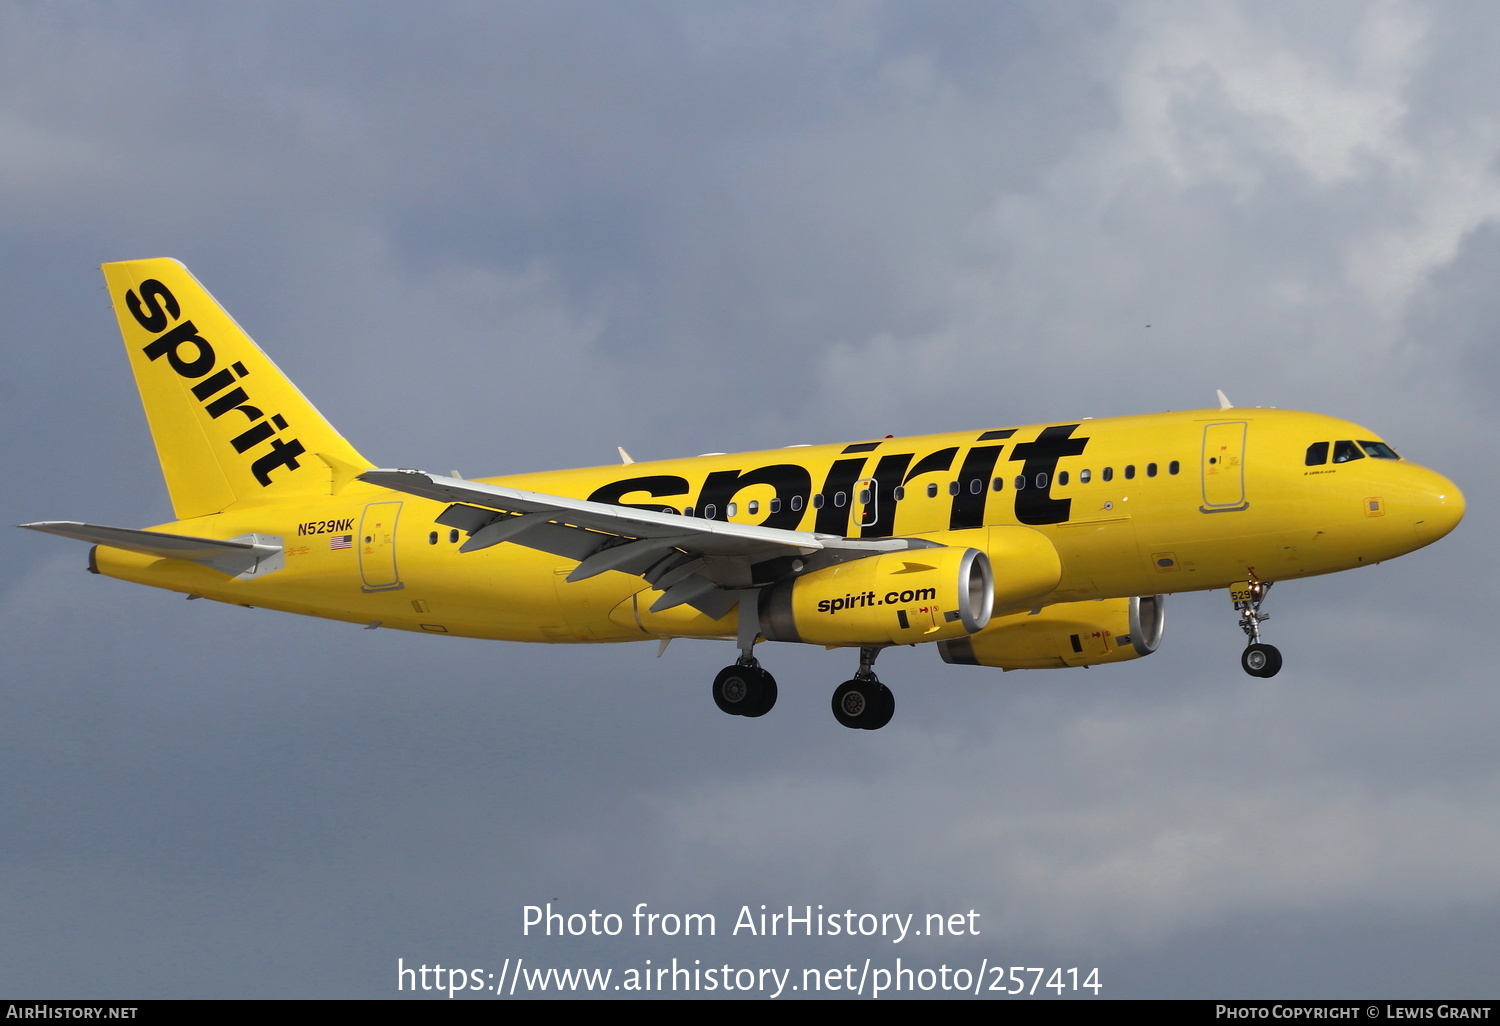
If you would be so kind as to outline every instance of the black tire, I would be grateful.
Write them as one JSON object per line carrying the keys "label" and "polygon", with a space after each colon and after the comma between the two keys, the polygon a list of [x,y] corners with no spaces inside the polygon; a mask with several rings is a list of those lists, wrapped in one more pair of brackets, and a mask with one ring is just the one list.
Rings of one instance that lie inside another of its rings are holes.
{"label": "black tire", "polygon": [[761,715],[771,707],[767,704],[763,709],[765,690],[764,682],[769,676],[757,667],[732,665],[720,671],[713,683],[713,699],[720,710],[731,715]]}
{"label": "black tire", "polygon": [[1282,667],[1282,657],[1278,649],[1273,646],[1258,643],[1247,646],[1241,657],[1242,667],[1247,674],[1260,678],[1269,678],[1275,676]]}
{"label": "black tire", "polygon": [[878,684],[871,710],[870,719],[863,727],[867,730],[877,730],[887,725],[893,717],[895,705],[893,692],[882,684]]}
{"label": "black tire", "polygon": [[762,669],[755,669],[761,678],[761,692],[759,700],[753,707],[747,708],[739,715],[752,718],[765,715],[774,707],[778,696],[778,689],[774,677],[768,672]]}
{"label": "black tire", "polygon": [[834,692],[832,702],[833,715],[840,724],[851,729],[878,729],[888,723],[894,711],[894,699],[889,690],[875,680],[863,680],[856,678],[842,683]]}

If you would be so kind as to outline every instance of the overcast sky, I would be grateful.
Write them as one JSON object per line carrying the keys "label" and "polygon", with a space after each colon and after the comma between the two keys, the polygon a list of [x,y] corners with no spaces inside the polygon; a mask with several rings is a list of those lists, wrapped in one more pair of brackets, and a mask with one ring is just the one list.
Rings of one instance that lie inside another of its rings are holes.
{"label": "overcast sky", "polygon": [[[1468,519],[1437,546],[1368,570],[1277,587],[1267,631],[1287,665],[1272,681],[1239,670],[1240,633],[1224,592],[1170,598],[1162,649],[1123,667],[1011,673],[944,665],[934,650],[893,650],[879,665],[899,704],[886,730],[846,731],[828,713],[830,689],[855,669],[850,653],[771,645],[760,656],[782,684],[778,707],[759,721],[723,716],[708,683],[734,653],[726,644],[547,647],[423,637],[217,605],[84,574],[85,546],[13,529],[0,537],[0,991],[11,997],[395,997],[397,961],[497,971],[504,959],[617,970],[678,960],[757,967],[1099,966],[1104,997],[1493,996],[1500,924],[1500,779],[1491,623],[1500,373],[1500,98],[1494,70],[1500,7],[1480,2],[734,3],[215,4],[53,2],[0,5],[0,476],[0,524],[59,518],[144,527],[172,516],[97,264],[160,255],[180,258],[359,449],[378,464],[485,475],[679,455],[1208,406],[1220,387],[1239,405],[1308,409],[1356,420],[1466,491]],[[979,912],[980,937],[911,940],[729,937],[741,905],[881,913]],[[711,940],[523,937],[524,905],[716,914]]]}

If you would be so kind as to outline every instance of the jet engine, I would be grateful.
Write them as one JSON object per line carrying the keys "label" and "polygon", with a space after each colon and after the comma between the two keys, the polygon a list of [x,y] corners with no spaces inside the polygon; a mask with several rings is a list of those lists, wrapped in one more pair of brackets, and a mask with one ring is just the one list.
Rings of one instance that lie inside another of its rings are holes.
{"label": "jet engine", "polygon": [[995,667],[1006,670],[1086,666],[1123,661],[1151,654],[1159,646],[1164,622],[1164,595],[1147,596],[1054,604],[1029,613],[1020,613],[994,618],[986,629],[967,637],[944,640],[937,647],[947,663]]}
{"label": "jet engine", "polygon": [[989,623],[994,602],[994,581],[988,556],[976,548],[937,546],[880,554],[825,567],[769,588],[763,593],[759,612],[762,632],[768,640],[812,643],[833,646],[873,646],[914,643],[963,637],[981,630]]}

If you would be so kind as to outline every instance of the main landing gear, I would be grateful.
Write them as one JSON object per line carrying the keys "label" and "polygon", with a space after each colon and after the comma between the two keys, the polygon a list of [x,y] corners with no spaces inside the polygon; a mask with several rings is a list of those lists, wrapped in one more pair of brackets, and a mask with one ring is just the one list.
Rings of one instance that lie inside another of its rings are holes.
{"label": "main landing gear", "polygon": [[[875,730],[885,726],[893,716],[895,704],[892,692],[879,681],[871,668],[879,648],[862,648],[860,666],[855,676],[835,689],[832,700],[832,711],[838,722],[851,729]],[[760,666],[754,656],[742,656],[736,663],[721,670],[713,682],[712,691],[714,702],[724,713],[748,717],[762,717],[774,707],[778,696],[778,688],[774,677]]]}
{"label": "main landing gear", "polygon": [[1251,573],[1248,581],[1231,586],[1231,596],[1235,609],[1242,614],[1238,624],[1247,636],[1247,646],[1241,657],[1242,666],[1246,673],[1254,677],[1267,678],[1275,676],[1282,667],[1282,657],[1278,649],[1260,641],[1260,623],[1270,618],[1270,614],[1260,612],[1260,607],[1273,582],[1261,582]]}
{"label": "main landing gear", "polygon": [[762,668],[753,657],[742,657],[740,661],[722,670],[713,681],[713,698],[719,709],[726,713],[749,717],[763,716],[774,706],[778,696],[778,689],[774,677]]}
{"label": "main landing gear", "polygon": [[[877,648],[862,648],[860,668],[855,676],[835,689],[832,700],[832,711],[838,722],[851,729],[875,730],[885,726],[893,716],[895,704],[892,692],[879,681],[871,668]],[[712,691],[714,702],[726,714],[758,718],[770,711],[778,698],[778,688],[774,677],[760,666],[755,658],[743,659],[721,670],[713,682]]]}
{"label": "main landing gear", "polygon": [[763,716],[773,708],[778,696],[777,684],[773,676],[762,668],[752,652],[760,632],[757,609],[758,591],[742,592],[739,604],[739,623],[737,639],[740,655],[736,663],[723,669],[714,679],[712,691],[714,700],[719,709],[729,714],[750,717]]}
{"label": "main landing gear", "polygon": [[862,647],[860,651],[860,666],[854,677],[836,688],[832,698],[832,711],[837,721],[847,728],[872,730],[879,729],[889,723],[894,713],[894,695],[878,679],[872,668],[880,649],[872,647]]}
{"label": "main landing gear", "polygon": [[[746,592],[740,600],[737,640],[740,655],[736,662],[720,671],[712,685],[713,700],[720,710],[732,715],[759,717],[769,712],[776,702],[778,691],[774,676],[761,668],[752,651],[759,637],[759,619],[755,592]],[[886,725],[894,714],[894,696],[875,676],[873,666],[880,647],[861,647],[859,668],[853,678],[838,686],[833,695],[832,710],[839,723],[848,728],[874,730]]]}

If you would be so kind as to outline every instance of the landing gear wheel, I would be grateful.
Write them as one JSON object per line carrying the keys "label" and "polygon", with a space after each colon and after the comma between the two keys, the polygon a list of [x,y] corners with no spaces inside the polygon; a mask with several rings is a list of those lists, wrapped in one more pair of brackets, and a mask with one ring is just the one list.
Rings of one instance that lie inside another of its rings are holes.
{"label": "landing gear wheel", "polygon": [[712,690],[715,703],[721,711],[733,715],[756,717],[766,714],[774,706],[777,696],[777,687],[774,679],[770,674],[756,666],[736,664],[725,668],[716,676]]}
{"label": "landing gear wheel", "polygon": [[888,724],[893,717],[895,704],[893,692],[882,684],[877,684],[876,704],[872,709],[871,721],[863,726],[865,730],[877,730]]}
{"label": "landing gear wheel", "polygon": [[1244,651],[1241,658],[1242,666],[1246,673],[1252,676],[1263,678],[1273,677],[1278,673],[1282,665],[1282,657],[1278,649],[1271,645],[1256,643],[1248,646]]}
{"label": "landing gear wheel", "polygon": [[832,701],[833,714],[840,724],[851,729],[879,729],[889,722],[894,712],[894,698],[891,692],[877,680],[856,678],[843,683],[835,690]]}
{"label": "landing gear wheel", "polygon": [[778,688],[774,677],[767,671],[758,668],[754,671],[761,676],[762,688],[761,694],[758,702],[743,711],[741,715],[752,718],[764,715],[774,707],[778,697]]}
{"label": "landing gear wheel", "polygon": [[832,700],[832,711],[837,721],[846,728],[861,729],[864,725],[863,720],[869,708],[870,696],[864,681],[856,679],[844,682],[836,688]]}

